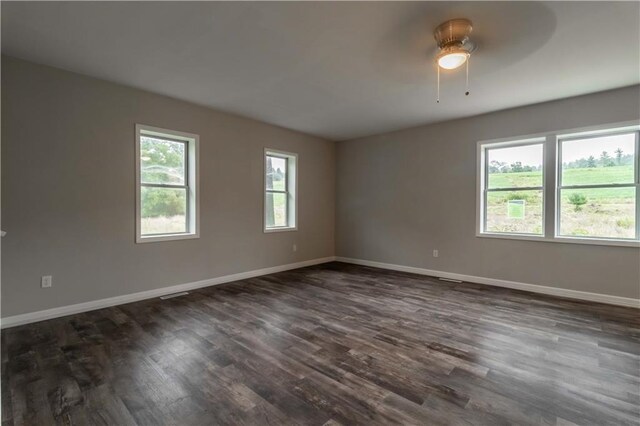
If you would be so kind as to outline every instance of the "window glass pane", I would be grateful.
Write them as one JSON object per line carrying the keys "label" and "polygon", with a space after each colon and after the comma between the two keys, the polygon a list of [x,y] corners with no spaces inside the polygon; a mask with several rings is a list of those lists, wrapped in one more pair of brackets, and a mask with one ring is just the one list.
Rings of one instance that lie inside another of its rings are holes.
{"label": "window glass pane", "polygon": [[186,143],[170,141],[147,136],[141,136],[140,145],[141,179],[141,183],[154,183],[184,185],[186,168],[185,165],[185,153]]}
{"label": "window glass pane", "polygon": [[267,156],[266,173],[266,188],[272,190],[277,190],[286,191],[286,164],[287,160],[283,158],[271,156]]}
{"label": "window glass pane", "polygon": [[525,191],[495,191],[487,193],[486,214],[486,227],[485,231],[489,232],[504,233],[520,233],[542,235],[543,221],[543,199],[542,190],[527,190]]}
{"label": "window glass pane", "polygon": [[567,189],[561,190],[560,199],[560,235],[566,236],[612,238],[635,238],[635,204],[636,190],[632,187],[626,188],[602,188],[580,189]]}
{"label": "window glass pane", "polygon": [[623,183],[634,183],[635,134],[627,134],[598,137],[579,140],[565,141],[561,142],[562,156],[562,186],[577,185],[589,185]]}
{"label": "window glass pane", "polygon": [[266,204],[265,208],[266,220],[266,224],[267,228],[274,227],[285,227],[288,225],[287,220],[287,195],[283,193],[266,193]]}
{"label": "window glass pane", "polygon": [[492,148],[487,150],[487,156],[488,188],[542,187],[543,183],[543,144],[499,148]]}
{"label": "window glass pane", "polygon": [[187,189],[183,188],[166,188],[144,187],[141,187],[141,230],[142,235],[187,232],[187,225],[186,204],[187,198],[186,193]]}

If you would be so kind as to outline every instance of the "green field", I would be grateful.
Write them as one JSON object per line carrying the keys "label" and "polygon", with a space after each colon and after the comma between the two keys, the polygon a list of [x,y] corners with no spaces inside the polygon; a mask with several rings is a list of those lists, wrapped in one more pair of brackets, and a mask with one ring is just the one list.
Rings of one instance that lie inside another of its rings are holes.
{"label": "green field", "polygon": [[[623,183],[633,183],[634,179],[634,170],[632,165],[625,166],[583,168],[567,169],[562,172],[562,181],[563,185],[575,185],[579,184],[586,185],[602,184]],[[523,187],[529,187],[542,186],[542,171],[534,171],[532,172],[502,173],[489,173],[488,188]]]}
{"label": "green field", "polygon": [[[560,235],[577,236],[591,236],[609,238],[635,238],[635,187],[622,188],[568,189],[560,191]],[[542,190],[489,191],[487,199],[486,230],[492,232],[504,232],[538,234],[542,234],[543,202]],[[565,185],[592,184],[632,183],[634,178],[633,165],[622,166],[564,169],[562,178]],[[489,173],[489,189],[513,187],[518,188],[542,186],[542,173],[538,171],[528,172]],[[155,215],[143,216],[142,225],[144,233],[170,232],[185,232],[184,206],[176,216],[165,216]],[[273,198],[266,204],[273,209],[272,218],[274,226],[286,226],[286,203],[284,194],[266,195]],[[279,176],[272,183],[274,189],[284,189],[285,183],[283,177]],[[178,205],[187,206],[183,199]],[[581,200],[577,205],[575,200]]]}
{"label": "green field", "polygon": [[[592,236],[610,238],[635,238],[635,188],[624,188],[571,189],[562,190],[560,196],[561,235],[576,236]],[[487,230],[491,232],[508,232],[542,234],[542,220],[543,214],[542,191],[532,190],[490,192],[487,201]],[[632,165],[621,166],[567,169],[562,172],[563,185],[627,183],[634,183],[634,170]],[[542,186],[542,174],[539,170],[531,172],[501,173],[489,173],[489,188],[524,187]],[[524,217],[514,214],[513,206],[509,206],[509,200],[523,200],[525,205]],[[582,198],[585,204],[576,205],[575,200]]]}

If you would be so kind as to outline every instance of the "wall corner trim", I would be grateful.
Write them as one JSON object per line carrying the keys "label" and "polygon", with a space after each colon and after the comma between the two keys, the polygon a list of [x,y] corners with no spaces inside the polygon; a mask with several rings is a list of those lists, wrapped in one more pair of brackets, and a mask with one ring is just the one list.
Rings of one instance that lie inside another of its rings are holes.
{"label": "wall corner trim", "polygon": [[4,329],[17,326],[60,317],[143,300],[159,297],[164,295],[203,288],[261,276],[279,272],[311,266],[334,261],[335,257],[331,256],[293,263],[244,272],[197,281],[145,291],[86,302],[28,313],[5,317],[0,319],[0,328]]}
{"label": "wall corner trim", "polygon": [[422,275],[452,279],[474,283],[520,290],[566,298],[595,302],[640,309],[640,299],[629,298],[598,293],[594,293],[525,283],[498,279],[474,276],[407,266],[360,259],[350,258],[337,256],[334,260],[341,262],[411,273]]}

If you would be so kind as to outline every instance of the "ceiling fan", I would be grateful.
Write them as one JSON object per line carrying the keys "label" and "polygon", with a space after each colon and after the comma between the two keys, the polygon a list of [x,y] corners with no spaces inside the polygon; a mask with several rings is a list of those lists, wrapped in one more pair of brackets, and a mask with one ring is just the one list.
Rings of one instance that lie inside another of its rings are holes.
{"label": "ceiling fan", "polygon": [[473,28],[472,21],[462,18],[447,21],[439,25],[434,31],[434,37],[440,51],[436,56],[437,70],[438,75],[437,82],[437,103],[439,103],[440,81],[440,69],[452,70],[466,64],[466,88],[465,95],[469,95],[468,77],[469,73],[469,59],[471,55],[476,49],[476,44],[470,40],[469,36]]}

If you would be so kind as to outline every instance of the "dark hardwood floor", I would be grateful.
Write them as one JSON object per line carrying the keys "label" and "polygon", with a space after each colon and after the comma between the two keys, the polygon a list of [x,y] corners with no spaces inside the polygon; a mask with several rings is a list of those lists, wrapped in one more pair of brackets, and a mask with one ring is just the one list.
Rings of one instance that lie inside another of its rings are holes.
{"label": "dark hardwood floor", "polygon": [[197,290],[186,296],[165,300],[155,299],[2,330],[2,424],[163,425],[251,424],[255,425],[316,424],[486,424],[602,425],[638,424],[640,416],[640,312],[634,309],[580,302],[479,285],[445,283],[432,278],[351,265],[333,263]]}

